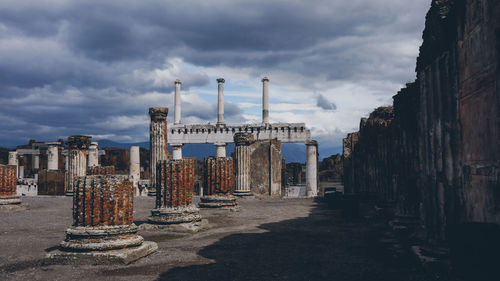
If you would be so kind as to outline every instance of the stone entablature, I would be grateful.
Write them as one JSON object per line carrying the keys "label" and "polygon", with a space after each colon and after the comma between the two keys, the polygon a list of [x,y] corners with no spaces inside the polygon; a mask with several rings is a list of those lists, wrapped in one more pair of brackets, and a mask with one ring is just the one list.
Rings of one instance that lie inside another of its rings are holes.
{"label": "stone entablature", "polygon": [[245,132],[252,133],[255,141],[276,139],[282,142],[288,142],[307,143],[311,141],[311,132],[306,127],[304,123],[284,123],[262,124],[237,124],[220,126],[210,124],[200,125],[174,125],[169,127],[168,132],[168,137],[170,145],[192,143],[233,143],[235,133]]}

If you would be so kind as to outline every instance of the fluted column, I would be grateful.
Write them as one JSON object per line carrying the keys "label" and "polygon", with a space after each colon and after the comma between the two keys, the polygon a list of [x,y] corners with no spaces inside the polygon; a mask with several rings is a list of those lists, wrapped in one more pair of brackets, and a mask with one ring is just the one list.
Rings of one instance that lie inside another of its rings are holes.
{"label": "fluted column", "polygon": [[48,253],[45,258],[53,263],[74,264],[127,264],[157,250],[157,243],[144,241],[143,237],[137,234],[138,228],[133,222],[133,186],[126,175],[100,176],[95,175],[75,178],[75,189],[73,199],[73,225],[66,230],[66,239],[59,244],[59,249]]}
{"label": "fluted column", "polygon": [[98,143],[96,142],[91,142],[91,143],[88,150],[88,167],[95,167],[99,166],[98,155]]}
{"label": "fluted column", "polygon": [[269,95],[268,91],[269,79],[268,77],[264,77],[263,79],[262,77],[263,88],[263,92],[262,107],[263,105],[262,114],[262,123],[264,124],[268,124],[269,122]]}
{"label": "fluted column", "polygon": [[156,191],[157,182],[156,181],[157,177],[156,174],[157,166],[157,162],[163,160],[168,160],[168,147],[167,126],[167,122],[166,120],[168,112],[168,108],[149,108],[149,114],[151,119],[150,126],[150,176],[151,184],[149,192],[149,195],[154,195]]}
{"label": "fluted column", "polygon": [[75,178],[79,177],[86,176],[87,170],[87,150],[90,145],[91,141],[91,136],[69,136],[66,143],[68,147],[68,155],[67,159],[68,167],[68,172],[66,190],[66,195],[73,195],[74,189],[74,184]]}
{"label": "fluted column", "polygon": [[217,125],[223,125],[224,123],[224,87],[225,79],[221,78],[219,78],[216,80],[218,84],[218,114]]}
{"label": "fluted column", "polygon": [[240,196],[251,195],[250,190],[250,145],[253,141],[253,135],[250,133],[237,133],[234,135],[235,149],[235,154],[236,176],[236,184],[234,194]]}
{"label": "fluted column", "polygon": [[48,161],[47,166],[47,170],[58,170],[58,146],[54,145],[51,145],[48,147],[47,154]]}
{"label": "fluted column", "polygon": [[313,140],[313,141],[306,143],[306,154],[307,152],[306,159],[306,195],[309,197],[313,197],[317,196],[318,189],[317,182],[317,163],[318,159],[317,154],[317,150],[318,146],[317,142]]}
{"label": "fluted column", "polygon": [[132,183],[134,191],[135,196],[140,196],[140,191],[138,187],[138,183],[140,179],[140,151],[139,146],[131,146],[130,149],[129,157],[130,161],[129,174],[129,178]]}
{"label": "fluted column", "polygon": [[174,101],[175,105],[174,110],[174,125],[181,124],[181,97],[180,88],[182,83],[181,80],[175,80],[174,85],[175,83],[175,92]]}

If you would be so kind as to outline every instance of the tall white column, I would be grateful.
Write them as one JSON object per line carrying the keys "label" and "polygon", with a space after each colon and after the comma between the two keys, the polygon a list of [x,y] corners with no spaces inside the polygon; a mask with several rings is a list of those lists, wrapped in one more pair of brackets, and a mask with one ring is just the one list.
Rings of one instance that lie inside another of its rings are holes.
{"label": "tall white column", "polygon": [[134,191],[135,196],[140,196],[140,191],[138,187],[138,183],[140,179],[140,150],[139,146],[131,146],[129,155],[130,163],[129,178],[133,185]]}
{"label": "tall white column", "polygon": [[180,88],[182,83],[181,80],[175,80],[174,85],[175,83],[175,90],[174,103],[175,105],[174,110],[174,125],[181,124],[181,99]]}
{"label": "tall white column", "polygon": [[267,77],[263,77],[265,78],[262,78],[263,87],[263,91],[262,106],[263,106],[262,113],[262,123],[264,124],[268,124],[269,122],[269,90],[268,92],[269,78]]}
{"label": "tall white column", "polygon": [[10,151],[8,154],[8,165],[15,165],[16,167],[16,177],[20,176],[19,175],[19,164],[17,156],[18,156],[17,151]]}
{"label": "tall white column", "polygon": [[253,140],[253,135],[250,133],[237,133],[234,135],[235,149],[236,183],[234,194],[240,196],[251,195],[250,190],[250,145]]}
{"label": "tall white column", "polygon": [[74,186],[73,186],[76,177],[86,176],[87,170],[87,150],[91,143],[91,137],[87,136],[71,136],[67,138],[68,151],[68,155],[67,159],[68,165],[68,171],[66,191],[66,195],[72,195],[74,191]]}
{"label": "tall white column", "polygon": [[318,191],[317,180],[317,163],[318,159],[317,154],[317,147],[318,149],[317,141],[312,141],[306,144],[306,154],[307,152],[306,159],[306,196],[311,197],[317,196]]}
{"label": "tall white column", "polygon": [[218,84],[218,118],[217,125],[225,124],[224,123],[224,85],[225,81],[223,78],[219,78],[216,80]]}
{"label": "tall white column", "polygon": [[225,158],[226,156],[226,143],[215,143],[216,149],[216,157],[221,157]]}
{"label": "tall white column", "polygon": [[173,160],[181,160],[182,158],[182,144],[171,144],[172,150],[172,154]]}
{"label": "tall white column", "polygon": [[91,142],[91,143],[88,150],[88,167],[95,167],[99,166],[98,155],[98,143],[96,142]]}
{"label": "tall white column", "polygon": [[33,169],[39,169],[40,156],[35,154],[33,154],[32,157],[32,163]]}
{"label": "tall white column", "polygon": [[157,181],[156,176],[156,169],[158,161],[163,160],[168,160],[168,147],[167,126],[167,122],[166,120],[168,112],[168,108],[163,108],[160,107],[156,108],[149,108],[149,114],[151,119],[150,126],[150,166],[151,168],[150,173],[150,177],[151,184],[149,192],[148,190],[149,195],[154,195],[156,192]]}
{"label": "tall white column", "polygon": [[58,146],[54,145],[50,145],[48,148],[47,152],[47,156],[48,160],[47,167],[48,170],[58,170]]}

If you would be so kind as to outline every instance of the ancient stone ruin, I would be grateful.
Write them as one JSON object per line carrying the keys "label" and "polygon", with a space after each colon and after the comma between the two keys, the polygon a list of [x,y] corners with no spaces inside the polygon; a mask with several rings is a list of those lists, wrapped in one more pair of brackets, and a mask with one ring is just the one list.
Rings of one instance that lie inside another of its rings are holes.
{"label": "ancient stone ruin", "polygon": [[28,208],[25,204],[21,204],[21,200],[16,191],[16,185],[17,181],[16,172],[16,166],[12,165],[0,165],[0,211],[5,211],[20,210]]}
{"label": "ancient stone ruin", "polygon": [[205,208],[216,208],[233,209],[237,206],[236,199],[232,194],[233,190],[234,174],[234,170],[233,159],[229,157],[209,157],[205,159],[204,194],[201,198],[200,207]]}
{"label": "ancient stone ruin", "polygon": [[496,1],[443,1],[433,1],[426,17],[426,23],[416,67],[417,79],[394,96],[393,106],[378,108],[366,119],[362,119],[359,131],[349,135],[344,141],[344,182],[346,192],[375,198],[380,206],[393,209],[396,215],[393,225],[395,229],[405,229],[420,239],[420,245],[413,247],[419,257],[428,256],[427,260],[438,260],[450,251],[458,273],[475,268],[468,273],[476,280],[492,272],[491,260],[498,260],[499,245],[498,238],[488,239],[500,235],[500,198],[498,190],[500,183],[500,148],[499,144],[500,126],[499,86],[500,82],[500,3]]}
{"label": "ancient stone ruin", "polygon": [[73,225],[66,230],[66,238],[60,245],[59,249],[47,254],[46,259],[48,263],[77,264],[127,264],[149,254],[157,250],[157,243],[146,241],[137,234],[138,228],[133,222],[133,187],[127,176],[85,176],[74,178],[73,210]]}
{"label": "ancient stone ruin", "polygon": [[234,135],[235,149],[235,155],[236,177],[236,182],[235,189],[233,194],[239,196],[247,196],[252,195],[250,189],[250,184],[251,180],[250,175],[250,159],[251,155],[250,150],[250,145],[253,141],[253,135],[250,133],[237,133]]}
{"label": "ancient stone ruin", "polygon": [[149,114],[151,119],[150,126],[150,160],[151,170],[151,190],[149,191],[150,195],[154,195],[156,191],[155,187],[157,186],[156,166],[159,161],[164,160],[168,160],[168,146],[167,123],[166,119],[168,112],[168,108],[161,108],[149,108]]}
{"label": "ancient stone ruin", "polygon": [[[195,168],[195,159],[184,158],[186,159],[168,161],[164,160],[157,163],[157,182],[155,208],[151,210],[151,215],[148,219],[149,223],[158,228],[164,228],[175,231],[197,231],[207,223],[202,221],[202,218],[197,207],[193,205]],[[141,225],[141,228],[152,228],[149,226]]]}
{"label": "ancient stone ruin", "polygon": [[73,189],[74,183],[75,178],[87,175],[87,150],[91,143],[91,137],[87,136],[71,136],[67,139],[66,143],[68,147],[68,157],[66,162],[68,166],[67,169],[67,176],[66,195],[72,196],[74,191]]}

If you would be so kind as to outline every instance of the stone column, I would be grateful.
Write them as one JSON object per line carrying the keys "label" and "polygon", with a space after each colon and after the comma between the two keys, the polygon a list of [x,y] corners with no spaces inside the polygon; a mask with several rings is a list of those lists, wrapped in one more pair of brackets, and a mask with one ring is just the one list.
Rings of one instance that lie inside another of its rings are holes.
{"label": "stone column", "polygon": [[138,228],[133,222],[133,187],[127,176],[86,176],[75,178],[75,190],[73,198],[73,226],[66,230],[66,238],[60,245],[60,251],[54,251],[46,256],[47,260],[53,263],[74,264],[127,264],[158,250],[155,242],[144,242],[143,237],[137,235]]}
{"label": "stone column", "polygon": [[218,114],[217,125],[223,125],[224,123],[224,87],[225,79],[221,78],[219,78],[216,80],[218,84]]}
{"label": "stone column", "polygon": [[149,114],[151,119],[150,126],[150,179],[151,183],[150,188],[151,190],[148,191],[148,195],[154,196],[156,188],[156,166],[158,161],[163,160],[168,160],[168,145],[167,126],[167,122],[166,120],[168,112],[168,108],[162,108],[149,108]]}
{"label": "stone column", "polygon": [[221,158],[219,157],[225,158],[226,156],[226,143],[215,143],[216,149],[216,157]]}
{"label": "stone column", "polygon": [[268,77],[264,77],[263,79],[262,77],[263,89],[263,96],[262,103],[263,107],[262,112],[262,123],[264,124],[268,124],[269,122],[269,95],[268,91],[269,79]]}
{"label": "stone column", "polygon": [[318,189],[317,182],[317,163],[318,159],[317,154],[317,150],[318,146],[317,141],[313,141],[306,143],[306,154],[307,152],[306,159],[306,193],[307,197],[313,197],[317,196]]}
{"label": "stone column", "polygon": [[33,168],[34,170],[38,170],[39,169],[40,157],[39,155],[33,154],[32,157],[33,157],[32,159],[33,163],[32,161]]}
{"label": "stone column", "polygon": [[18,155],[18,179],[23,179],[24,177],[25,160],[25,156],[23,155]]}
{"label": "stone column", "polygon": [[16,167],[15,165],[0,165],[0,211],[10,211],[15,210],[26,209],[26,205],[21,205],[21,200],[16,191],[17,186]]}
{"label": "stone column", "polygon": [[233,160],[231,157],[227,158],[223,157],[207,157],[205,161],[204,190],[199,207],[208,208],[225,208],[232,209],[236,208],[236,198],[230,194],[233,192],[234,172]]}
{"label": "stone column", "polygon": [[140,179],[140,150],[139,146],[131,146],[130,149],[129,160],[130,158],[129,177],[129,178],[132,183],[134,191],[135,196],[140,196],[141,193],[139,189],[138,183]]}
{"label": "stone column", "polygon": [[195,169],[195,159],[191,158],[168,161],[159,161],[157,164],[157,180],[156,201],[155,208],[151,211],[151,215],[148,219],[150,225],[141,226],[141,228],[165,228],[171,230],[177,230],[195,232],[202,226],[202,218],[197,207],[192,204],[194,193]]}
{"label": "stone column", "polygon": [[235,188],[234,195],[242,196],[246,196],[251,195],[250,188],[250,145],[253,141],[253,134],[249,133],[237,133],[234,135],[235,149],[235,155],[236,177],[236,183]]}
{"label": "stone column", "polygon": [[74,188],[73,186],[75,178],[85,176],[87,173],[87,150],[91,143],[91,137],[87,136],[71,136],[67,138],[68,154],[67,159],[68,167],[68,171],[66,190],[66,195],[73,195]]}
{"label": "stone column", "polygon": [[88,167],[95,167],[99,166],[99,164],[98,157],[99,159],[98,150],[98,143],[96,142],[91,142],[91,143],[88,150]]}
{"label": "stone column", "polygon": [[17,151],[9,151],[8,158],[8,165],[12,165],[16,167],[16,178],[18,177],[19,173],[19,167],[18,156]]}
{"label": "stone column", "polygon": [[182,124],[181,123],[181,97],[180,88],[182,83],[181,80],[175,80],[174,85],[175,83],[175,92],[174,101],[175,105],[174,112],[174,125]]}
{"label": "stone column", "polygon": [[171,144],[172,148],[172,154],[173,160],[181,160],[182,158],[182,149],[183,145],[181,144]]}
{"label": "stone column", "polygon": [[47,170],[58,170],[58,152],[58,146],[54,145],[51,145],[48,147],[47,154],[48,161],[47,166]]}

